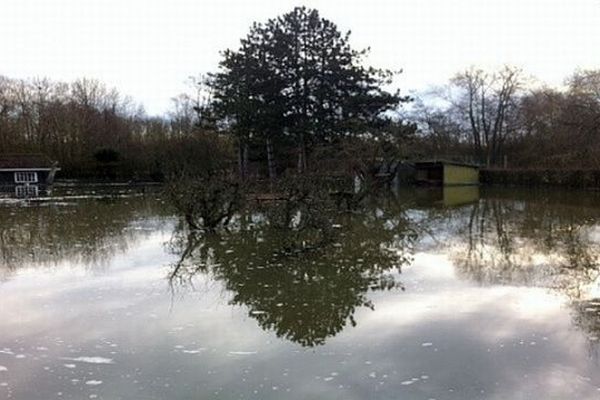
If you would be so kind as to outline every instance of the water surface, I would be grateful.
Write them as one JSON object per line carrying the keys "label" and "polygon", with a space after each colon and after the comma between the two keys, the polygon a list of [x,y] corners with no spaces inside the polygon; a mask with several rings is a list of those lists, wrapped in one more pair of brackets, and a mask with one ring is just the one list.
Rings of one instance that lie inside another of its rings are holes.
{"label": "water surface", "polygon": [[287,238],[261,226],[261,216],[245,216],[236,222],[239,230],[210,237],[187,232],[155,192],[88,197],[69,192],[50,201],[2,203],[0,212],[0,398],[15,399],[461,399],[594,399],[600,397],[598,342],[600,334],[600,195],[595,193],[533,192],[502,189],[465,188],[458,190],[406,190],[397,196],[372,200],[366,212],[339,216],[333,228],[336,240],[327,247],[295,254],[286,250]]}

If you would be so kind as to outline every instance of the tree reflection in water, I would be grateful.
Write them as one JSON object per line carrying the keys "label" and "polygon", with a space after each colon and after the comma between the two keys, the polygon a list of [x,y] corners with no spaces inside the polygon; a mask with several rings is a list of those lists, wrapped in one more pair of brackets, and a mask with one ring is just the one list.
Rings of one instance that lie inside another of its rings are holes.
{"label": "tree reflection in water", "polygon": [[8,275],[20,268],[35,266],[51,266],[66,262],[75,265],[98,268],[107,265],[116,253],[125,251],[143,237],[164,224],[166,218],[171,212],[165,210],[162,202],[148,196],[96,199],[79,199],[73,202],[54,202],[34,204],[27,206],[0,206],[0,275]]}
{"label": "tree reflection in water", "polygon": [[[264,215],[246,215],[232,232],[209,236],[191,233],[182,228],[176,229],[170,244],[172,250],[181,260],[172,266],[170,278],[173,285],[188,285],[200,274],[221,281],[231,294],[231,304],[247,306],[249,314],[263,328],[304,346],[319,346],[348,326],[355,325],[354,313],[361,308],[374,308],[369,292],[402,288],[397,272],[411,260],[418,234],[433,236],[438,250],[451,255],[458,277],[486,285],[508,285],[546,288],[563,294],[570,300],[574,323],[593,340],[600,337],[600,194],[559,192],[529,193],[506,189],[496,190],[484,189],[478,202],[445,209],[436,198],[429,204],[411,191],[398,199],[384,197],[369,205],[361,213],[332,216],[333,242],[324,247],[309,248],[296,252],[281,251],[290,241],[281,230],[270,228]],[[159,201],[146,197],[132,197],[110,200],[79,200],[73,204],[59,204],[29,207],[0,207],[0,276],[9,275],[20,268],[31,266],[50,266],[62,263],[97,268],[108,264],[114,255],[129,248],[170,218],[170,211]],[[294,232],[294,240],[314,240],[314,232]],[[419,249],[427,251],[428,240],[418,242]]]}
{"label": "tree reflection in water", "polygon": [[[210,274],[211,278],[222,281],[226,289],[232,293],[231,304],[247,306],[249,315],[257,321],[262,329],[276,332],[277,336],[308,347],[321,345],[341,331],[348,324],[355,326],[354,312],[361,307],[375,308],[368,295],[370,291],[403,288],[396,275],[410,261],[412,247],[416,238],[403,213],[372,207],[369,212],[359,215],[346,215],[336,218],[335,238],[330,245],[296,253],[282,252],[280,245],[288,242],[281,237],[285,233],[270,226],[258,216],[254,216],[254,223],[250,223],[247,215],[238,230],[218,236],[194,234],[182,229],[176,230],[170,248],[181,257],[179,262],[173,265],[170,277],[172,284],[191,284],[198,273]],[[310,237],[310,232],[302,232]]]}
{"label": "tree reflection in water", "polygon": [[458,275],[487,285],[494,284],[539,287],[543,287],[558,291],[571,300],[575,323],[595,341],[600,335],[600,262],[600,197],[596,194],[571,194],[563,192],[530,193],[515,197],[514,192],[510,192],[510,198],[502,195],[507,192],[491,190],[477,203],[461,210],[465,222],[457,232],[458,236],[466,238],[466,244],[453,254]]}

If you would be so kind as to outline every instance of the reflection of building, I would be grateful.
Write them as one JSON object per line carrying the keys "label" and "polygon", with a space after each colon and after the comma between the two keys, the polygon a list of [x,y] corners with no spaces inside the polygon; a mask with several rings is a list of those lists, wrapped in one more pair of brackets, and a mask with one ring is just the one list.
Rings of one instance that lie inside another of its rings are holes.
{"label": "reflection of building", "polygon": [[439,185],[475,185],[479,184],[479,170],[478,166],[471,164],[461,163],[446,161],[429,161],[425,162],[419,162],[415,163],[416,175],[416,179],[417,183]]}
{"label": "reflection of building", "polygon": [[18,185],[20,186],[15,186],[15,197],[18,198],[30,198],[39,197],[40,193],[39,186],[37,185]]}
{"label": "reflection of building", "polygon": [[477,202],[480,198],[480,190],[479,186],[472,185],[468,186],[431,186],[421,187],[416,190],[402,192],[405,200],[410,200],[416,207],[428,209],[439,206],[449,207],[460,206]]}
{"label": "reflection of building", "polygon": [[14,154],[10,155],[0,155],[0,185],[1,191],[17,198],[27,198],[39,196],[40,191],[53,183],[55,174],[59,170],[55,164],[44,155],[36,154]]}
{"label": "reflection of building", "polygon": [[480,196],[479,187],[474,185],[468,186],[445,186],[443,189],[443,202],[444,206],[456,206],[468,204],[473,203],[479,200]]}

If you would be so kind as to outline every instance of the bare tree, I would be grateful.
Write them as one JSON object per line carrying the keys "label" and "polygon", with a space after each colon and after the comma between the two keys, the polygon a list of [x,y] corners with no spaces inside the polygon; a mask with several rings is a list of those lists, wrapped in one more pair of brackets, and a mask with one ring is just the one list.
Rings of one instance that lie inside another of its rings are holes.
{"label": "bare tree", "polygon": [[506,66],[500,70],[492,73],[488,73],[480,69],[472,68],[455,76],[451,81],[452,87],[450,93],[455,95],[451,100],[452,105],[456,108],[470,134],[475,156],[483,163],[489,166],[497,164],[503,147],[507,139],[511,135],[516,133],[516,125],[515,110],[518,106],[518,101],[524,82],[521,70],[514,67]]}

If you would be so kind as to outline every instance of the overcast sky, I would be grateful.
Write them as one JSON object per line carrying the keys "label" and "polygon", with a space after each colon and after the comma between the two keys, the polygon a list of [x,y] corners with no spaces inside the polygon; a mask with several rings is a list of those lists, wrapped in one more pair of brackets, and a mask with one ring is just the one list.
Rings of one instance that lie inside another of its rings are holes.
{"label": "overcast sky", "polygon": [[97,78],[144,104],[148,114],[160,114],[168,109],[172,97],[184,90],[186,77],[216,70],[220,50],[235,47],[253,21],[263,21],[301,5],[317,8],[323,16],[336,22],[342,30],[352,29],[352,43],[357,47],[371,46],[370,65],[405,70],[396,83],[406,92],[444,83],[453,73],[473,65],[491,68],[507,63],[520,66],[543,81],[556,85],[576,68],[600,68],[600,0],[307,0],[303,1],[271,0],[0,0],[0,74],[12,77],[47,77],[58,80],[71,80],[82,76]]}

